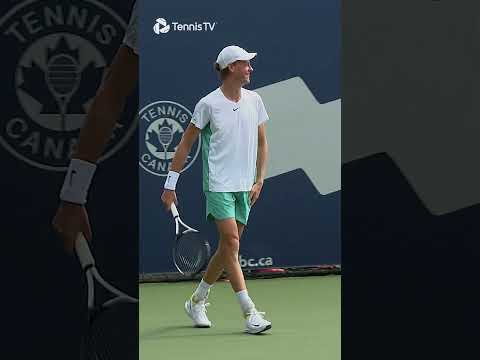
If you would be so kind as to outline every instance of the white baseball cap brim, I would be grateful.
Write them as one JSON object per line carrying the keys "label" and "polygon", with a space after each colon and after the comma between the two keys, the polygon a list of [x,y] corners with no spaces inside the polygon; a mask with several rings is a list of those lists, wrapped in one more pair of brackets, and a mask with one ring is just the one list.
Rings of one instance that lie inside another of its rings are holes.
{"label": "white baseball cap brim", "polygon": [[223,49],[219,54],[217,58],[217,62],[221,70],[225,69],[228,65],[236,61],[241,60],[250,60],[255,57],[258,53],[251,53],[240,47],[232,45],[233,46],[228,46]]}

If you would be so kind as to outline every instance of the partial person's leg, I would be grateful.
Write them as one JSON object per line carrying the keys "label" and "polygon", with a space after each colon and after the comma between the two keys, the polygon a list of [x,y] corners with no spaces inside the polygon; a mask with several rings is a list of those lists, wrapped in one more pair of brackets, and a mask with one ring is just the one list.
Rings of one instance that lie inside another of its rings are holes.
{"label": "partial person's leg", "polygon": [[[236,291],[232,284],[232,287],[235,292],[243,313],[245,314],[255,308],[255,306],[253,302],[249,296],[243,274],[240,264],[239,265],[242,276],[243,282],[245,285],[243,289]],[[236,221],[237,228],[239,236],[239,239],[241,239],[245,226],[242,222]],[[227,277],[231,283],[230,276],[227,270]],[[238,253],[237,258],[238,260]]]}
{"label": "partial person's leg", "polygon": [[[212,221],[218,218],[222,219],[235,217],[235,197],[230,193],[205,192],[206,202],[206,215],[207,221]],[[192,296],[195,301],[206,299],[211,288],[223,271],[224,266],[222,257],[218,253],[218,248],[217,250],[210,260],[205,273],[200,283]]]}
{"label": "partial person's leg", "polygon": [[[258,312],[248,294],[238,257],[240,239],[248,219],[250,209],[248,198],[248,192],[244,193],[206,193],[207,201],[207,219],[214,219],[216,223],[219,236],[219,244],[217,250],[211,259],[203,278],[197,289],[191,299],[192,302],[199,300],[200,304],[205,302],[207,296],[210,288],[221,275],[225,269],[227,272],[228,278],[232,287],[235,292],[243,313],[246,319],[246,331],[254,334],[262,332],[271,328],[271,323],[263,318],[264,313]],[[202,312],[202,316],[206,313],[203,307]]]}
{"label": "partial person's leg", "polygon": [[205,282],[213,284],[216,281],[225,268],[227,276],[240,304],[243,314],[251,313],[255,308],[253,301],[249,297],[241,267],[238,259],[240,242],[240,238],[243,232],[248,219],[249,211],[248,195],[241,193],[234,193],[235,214],[235,219],[216,220],[217,228],[219,235],[219,246],[210,264],[204,277]]}
{"label": "partial person's leg", "polygon": [[[192,295],[185,303],[185,309],[190,318],[193,320],[194,326],[201,327],[210,327],[211,324],[206,314],[207,299],[211,288],[223,270],[224,264],[223,258],[217,249],[217,251],[210,261],[204,276]],[[216,218],[235,218],[235,199],[231,193],[221,193],[205,192],[206,200],[207,220],[213,220]]]}
{"label": "partial person's leg", "polygon": [[[209,284],[214,284],[220,277],[225,269],[224,265],[224,261],[222,255],[217,247],[217,250],[211,259],[208,266],[203,278],[204,281]],[[236,221],[237,227],[238,238],[240,242],[244,229],[245,225]]]}
{"label": "partial person's leg", "polygon": [[[262,332],[271,328],[271,322],[264,318],[265,312],[258,312],[255,305],[251,299],[245,285],[245,288],[236,292],[236,296],[246,319],[246,324],[245,331],[252,334],[257,334]],[[235,194],[235,213],[237,224],[243,230],[245,224],[247,224],[250,212],[249,192],[239,192]],[[243,272],[242,274],[242,280],[243,278]]]}
{"label": "partial person's leg", "polygon": [[224,220],[216,220],[217,227],[219,234],[219,246],[210,264],[204,277],[204,281],[212,284],[220,275],[224,268],[227,272],[227,276],[240,304],[243,314],[247,314],[256,308],[248,294],[242,270],[238,260],[239,246],[239,232],[243,234],[244,225],[235,221],[234,219],[226,219]]}
{"label": "partial person's leg", "polygon": [[241,236],[242,237],[245,226],[245,225],[237,221],[236,222],[237,228],[239,236],[240,241],[241,240]]}
{"label": "partial person's leg", "polygon": [[224,269],[226,270],[232,287],[235,291],[245,290],[245,283],[240,265],[238,260],[239,244],[240,238],[236,220],[230,217],[229,219],[220,220],[216,220],[217,229],[219,234],[219,241],[217,250],[208,267],[203,279],[209,283],[215,282],[221,274]]}
{"label": "partial person's leg", "polygon": [[[195,326],[204,327],[210,327],[211,324],[206,315],[205,303],[209,293],[210,289],[225,268],[232,287],[237,294],[243,313],[246,314],[254,310],[254,305],[248,296],[246,289],[242,271],[238,261],[239,241],[239,230],[236,221],[232,218],[221,220],[216,220],[217,227],[219,234],[219,244],[216,252],[210,261],[205,274],[202,280],[193,294],[190,299],[186,301],[185,308],[187,313],[192,319]],[[241,226],[240,233],[244,232]]]}

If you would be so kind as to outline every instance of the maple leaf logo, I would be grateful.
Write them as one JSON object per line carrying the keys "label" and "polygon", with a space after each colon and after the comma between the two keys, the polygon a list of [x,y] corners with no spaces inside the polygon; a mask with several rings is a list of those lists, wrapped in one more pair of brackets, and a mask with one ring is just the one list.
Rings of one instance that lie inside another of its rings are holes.
{"label": "maple leaf logo", "polygon": [[70,113],[75,114],[85,114],[85,105],[92,97],[99,84],[104,67],[96,67],[92,60],[82,68],[80,65],[80,58],[79,49],[71,49],[68,44],[66,39],[63,35],[57,42],[54,48],[45,48],[46,64],[46,68],[42,68],[35,59],[32,59],[30,67],[25,66],[21,66],[23,81],[19,88],[28,94],[44,106],[42,106],[41,114],[66,114]]}
{"label": "maple leaf logo", "polygon": [[156,153],[163,153],[163,159],[167,160],[167,151],[175,151],[181,139],[182,135],[178,128],[168,123],[165,119],[161,122],[159,122],[150,128],[146,135],[146,142],[154,147]]}

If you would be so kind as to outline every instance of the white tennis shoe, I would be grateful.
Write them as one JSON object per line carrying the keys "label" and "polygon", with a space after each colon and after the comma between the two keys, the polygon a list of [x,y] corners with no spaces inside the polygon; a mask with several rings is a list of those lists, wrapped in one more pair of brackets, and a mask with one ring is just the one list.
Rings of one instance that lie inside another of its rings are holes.
{"label": "white tennis shoe", "polygon": [[271,322],[264,318],[265,312],[259,312],[255,309],[245,314],[246,320],[246,325],[245,332],[252,334],[258,334],[271,328]]}
{"label": "white tennis shoe", "polygon": [[186,301],[184,307],[185,311],[190,318],[193,322],[194,327],[205,328],[211,328],[211,323],[208,318],[206,314],[206,307],[210,305],[209,303],[205,303],[205,300],[201,300],[197,302],[194,302],[191,297],[190,299]]}

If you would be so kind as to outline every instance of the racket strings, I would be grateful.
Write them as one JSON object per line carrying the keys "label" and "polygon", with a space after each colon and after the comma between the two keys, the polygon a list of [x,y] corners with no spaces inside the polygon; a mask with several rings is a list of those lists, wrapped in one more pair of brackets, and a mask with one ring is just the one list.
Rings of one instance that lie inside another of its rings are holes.
{"label": "racket strings", "polygon": [[196,273],[202,270],[209,258],[209,249],[204,241],[195,233],[186,233],[180,237],[177,243],[175,255],[175,261],[177,265],[182,272],[192,273]]}
{"label": "racket strings", "polygon": [[87,339],[87,354],[86,359],[91,360],[136,359],[138,359],[138,306],[135,304],[123,302],[108,307],[97,313],[92,322]]}
{"label": "racket strings", "polygon": [[187,271],[191,272],[195,270],[198,266],[201,260],[201,249],[195,248],[195,244],[185,241],[181,241],[179,248],[179,259],[182,264]]}

